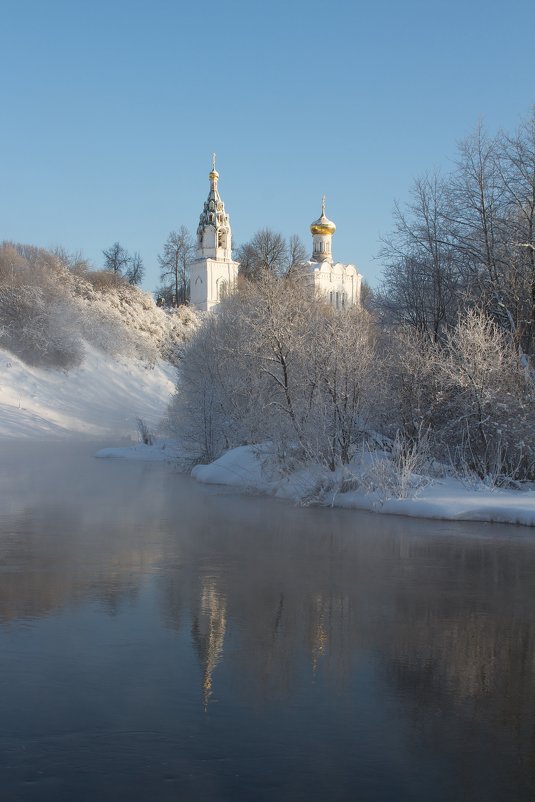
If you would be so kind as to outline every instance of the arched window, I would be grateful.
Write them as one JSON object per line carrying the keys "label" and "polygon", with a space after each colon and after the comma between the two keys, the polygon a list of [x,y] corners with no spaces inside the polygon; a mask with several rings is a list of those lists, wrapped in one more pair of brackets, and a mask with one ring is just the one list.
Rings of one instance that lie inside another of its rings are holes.
{"label": "arched window", "polygon": [[216,300],[219,302],[224,299],[227,295],[226,289],[227,283],[221,276],[216,282]]}

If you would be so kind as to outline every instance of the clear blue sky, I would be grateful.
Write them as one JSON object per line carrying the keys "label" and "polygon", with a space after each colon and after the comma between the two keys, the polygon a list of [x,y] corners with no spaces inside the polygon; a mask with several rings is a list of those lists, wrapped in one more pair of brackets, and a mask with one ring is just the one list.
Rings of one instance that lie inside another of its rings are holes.
{"label": "clear blue sky", "polygon": [[405,199],[413,177],[435,167],[449,169],[457,144],[483,117],[491,131],[515,128],[535,100],[533,56],[534,0],[373,1],[229,0],[199,3],[159,0],[0,0],[2,39],[0,51],[0,238],[81,251],[98,266],[102,265],[101,250],[117,240],[130,251],[140,251],[146,266],[145,287],[154,289],[158,276],[156,256],[171,229],[184,224],[194,232],[208,188],[211,151],[216,151],[222,197],[231,216],[234,242],[244,242],[261,226],[299,235],[310,245],[309,223],[320,214],[322,192],[327,196],[327,214],[338,224],[333,247],[336,259],[356,262],[364,276],[375,284],[381,271],[376,256],[380,234],[389,231],[393,199]]}

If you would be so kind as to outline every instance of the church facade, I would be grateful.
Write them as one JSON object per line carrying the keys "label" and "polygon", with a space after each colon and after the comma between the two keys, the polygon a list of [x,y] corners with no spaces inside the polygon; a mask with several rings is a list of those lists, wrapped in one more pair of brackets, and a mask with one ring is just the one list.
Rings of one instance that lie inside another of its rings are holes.
{"label": "church facade", "polygon": [[[209,311],[215,308],[225,296],[233,291],[237,283],[239,264],[232,259],[232,236],[230,220],[218,191],[219,174],[216,170],[214,153],[212,167],[209,174],[210,190],[201,214],[196,236],[196,258],[189,264],[190,284],[190,302],[197,311]],[[325,216],[325,197],[323,197],[321,216],[310,225],[313,244],[311,259],[302,266],[302,280],[315,293],[322,296],[333,308],[340,309],[360,304],[361,285],[362,277],[355,265],[335,262],[332,255],[332,239],[337,226]]]}

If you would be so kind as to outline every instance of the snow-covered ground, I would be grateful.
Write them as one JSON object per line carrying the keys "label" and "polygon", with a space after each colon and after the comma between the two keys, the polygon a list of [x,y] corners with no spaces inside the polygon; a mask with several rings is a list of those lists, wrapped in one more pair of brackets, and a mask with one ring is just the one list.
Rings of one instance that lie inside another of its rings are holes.
{"label": "snow-covered ground", "polygon": [[72,435],[107,436],[118,438],[137,436],[137,419],[141,417],[152,431],[157,429],[174,389],[175,368],[167,362],[160,362],[152,368],[148,364],[135,359],[109,356],[86,344],[86,355],[81,366],[66,371],[29,366],[7,351],[0,349],[0,436],[9,437],[54,436]]}

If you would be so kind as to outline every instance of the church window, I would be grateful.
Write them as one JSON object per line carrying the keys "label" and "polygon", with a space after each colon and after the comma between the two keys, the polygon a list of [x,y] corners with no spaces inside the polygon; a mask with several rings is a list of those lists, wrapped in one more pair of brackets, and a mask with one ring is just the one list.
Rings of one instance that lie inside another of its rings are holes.
{"label": "church window", "polygon": [[219,302],[225,298],[227,294],[226,292],[227,282],[221,277],[216,280],[216,300]]}
{"label": "church window", "polygon": [[336,307],[338,310],[339,306],[339,292],[336,292]]}
{"label": "church window", "polygon": [[331,291],[330,294],[330,304],[333,305],[333,291]]}

